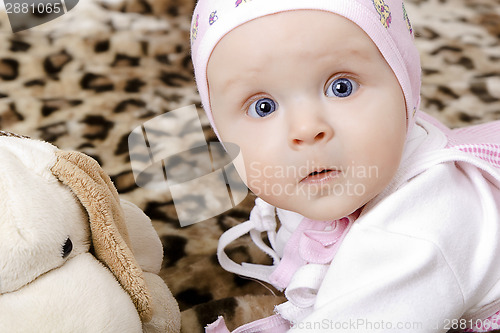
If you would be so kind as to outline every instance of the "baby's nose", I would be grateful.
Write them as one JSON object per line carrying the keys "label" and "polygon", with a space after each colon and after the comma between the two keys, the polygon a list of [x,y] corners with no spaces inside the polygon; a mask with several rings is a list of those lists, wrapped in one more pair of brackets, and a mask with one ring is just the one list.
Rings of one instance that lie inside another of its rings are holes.
{"label": "baby's nose", "polygon": [[300,146],[306,144],[312,144],[323,141],[327,135],[324,131],[321,131],[314,135],[315,134],[310,134],[298,135],[294,138],[292,138],[292,145],[296,146]]}
{"label": "baby's nose", "polygon": [[[323,143],[328,142],[334,135],[334,131],[330,124],[316,111],[311,112],[306,112],[294,119],[290,120],[289,135],[288,141],[291,148],[298,149],[303,146]],[[289,115],[293,117],[295,115]]]}

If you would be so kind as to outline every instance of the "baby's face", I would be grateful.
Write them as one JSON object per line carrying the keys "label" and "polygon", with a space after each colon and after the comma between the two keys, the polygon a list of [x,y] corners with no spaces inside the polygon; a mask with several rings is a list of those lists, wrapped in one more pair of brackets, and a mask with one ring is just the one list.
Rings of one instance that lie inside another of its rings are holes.
{"label": "baby's face", "polygon": [[277,14],[256,19],[233,30],[222,39],[212,53],[207,70],[211,106],[216,127],[223,141],[238,144],[244,161],[237,166],[247,185],[257,196],[277,207],[297,212],[311,219],[330,220],[345,216],[361,207],[386,187],[398,168],[406,137],[406,118],[404,97],[396,77],[369,37],[355,24],[342,17],[326,12],[302,10]]}

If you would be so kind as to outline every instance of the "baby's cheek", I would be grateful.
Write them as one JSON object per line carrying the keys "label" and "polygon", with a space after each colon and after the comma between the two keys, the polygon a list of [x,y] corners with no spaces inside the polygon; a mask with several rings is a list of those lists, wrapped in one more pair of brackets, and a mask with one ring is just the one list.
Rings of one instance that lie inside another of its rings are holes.
{"label": "baby's cheek", "polygon": [[254,194],[260,197],[269,203],[274,204],[276,200],[286,197],[289,191],[293,190],[292,184],[284,171],[286,169],[282,166],[255,160],[246,164],[247,186]]}
{"label": "baby's cheek", "polygon": [[371,199],[382,191],[392,180],[399,166],[400,160],[400,153],[396,150],[378,149],[380,150],[371,152],[374,154],[365,168],[367,171],[364,181],[367,191],[366,196]]}

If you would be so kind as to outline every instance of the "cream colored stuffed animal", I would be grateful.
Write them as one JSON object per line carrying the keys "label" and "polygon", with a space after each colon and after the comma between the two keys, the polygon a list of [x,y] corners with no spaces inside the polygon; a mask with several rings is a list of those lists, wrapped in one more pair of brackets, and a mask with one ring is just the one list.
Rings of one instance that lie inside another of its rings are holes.
{"label": "cream colored stuffed animal", "polygon": [[176,301],[158,274],[163,254],[161,243],[149,219],[133,204],[120,200],[114,186],[95,160],[81,153],[61,151],[49,143],[29,139],[0,131],[0,332],[111,332],[180,332],[180,314]]}

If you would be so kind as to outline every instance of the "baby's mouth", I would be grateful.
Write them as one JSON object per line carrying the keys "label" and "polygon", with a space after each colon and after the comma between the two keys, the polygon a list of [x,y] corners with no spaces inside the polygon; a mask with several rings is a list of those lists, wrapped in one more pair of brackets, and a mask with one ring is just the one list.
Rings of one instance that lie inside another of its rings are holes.
{"label": "baby's mouth", "polygon": [[336,177],[340,172],[340,171],[333,169],[319,169],[321,170],[316,170],[310,173],[299,182],[303,183],[322,183]]}

